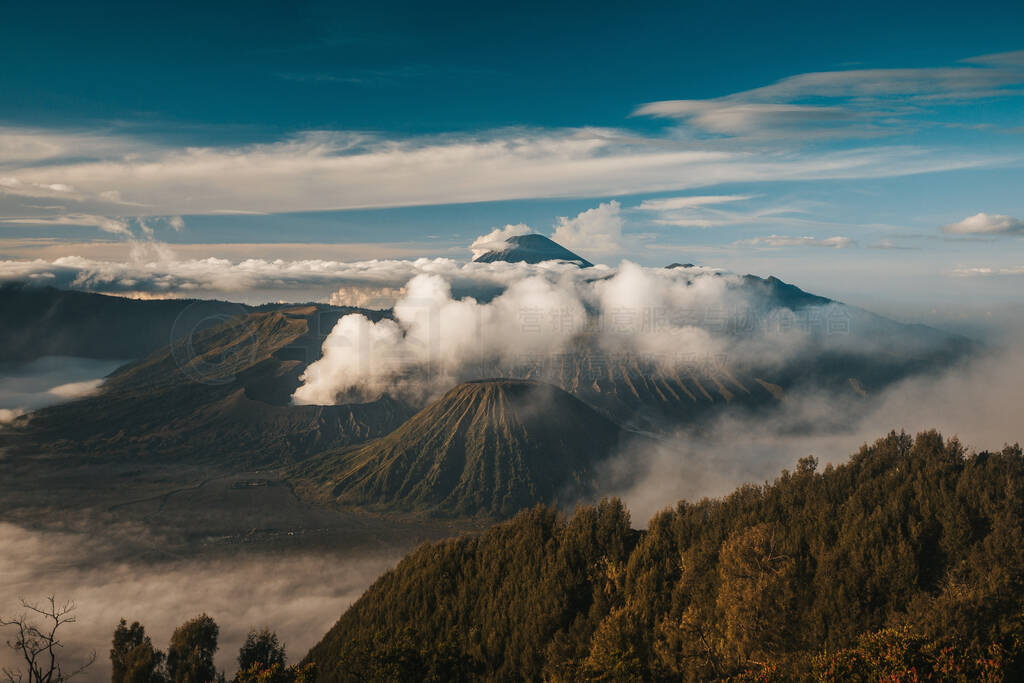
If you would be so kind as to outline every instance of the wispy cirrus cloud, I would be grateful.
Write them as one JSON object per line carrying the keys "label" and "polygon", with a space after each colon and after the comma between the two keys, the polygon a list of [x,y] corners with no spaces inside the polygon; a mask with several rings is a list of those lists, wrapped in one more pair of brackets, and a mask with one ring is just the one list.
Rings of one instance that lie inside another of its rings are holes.
{"label": "wispy cirrus cloud", "polygon": [[892,240],[886,238],[867,245],[869,249],[882,250],[912,250],[914,247],[898,244]]}
{"label": "wispy cirrus cloud", "polygon": [[982,277],[1005,276],[1015,276],[1024,275],[1024,266],[1014,267],[985,267],[960,267],[953,270],[953,275],[960,277]]}
{"label": "wispy cirrus cloud", "polygon": [[941,103],[961,102],[993,97],[1024,94],[1024,55],[1024,51],[971,58],[951,67],[838,70],[797,74],[768,85],[715,98],[654,101],[640,106],[633,115],[672,119],[693,130],[719,136],[768,139],[777,138],[803,139],[872,137],[897,134],[915,127],[924,107]]}
{"label": "wispy cirrus cloud", "polygon": [[965,63],[969,63],[998,66],[1019,66],[1024,67],[1024,50],[984,55],[961,60]]}
{"label": "wispy cirrus cloud", "polygon": [[[1004,157],[900,145],[828,150],[802,150],[795,147],[741,149],[700,143],[673,135],[639,135],[629,130],[608,128],[506,129],[477,134],[391,139],[378,135],[337,131],[307,131],[276,142],[227,147],[181,147],[152,144],[126,136],[68,134],[6,128],[0,130],[0,217],[52,216],[55,212],[26,204],[26,198],[58,198],[66,205],[62,215],[134,216],[139,214],[268,213],[461,203],[512,199],[622,195],[692,189],[725,183],[884,177],[984,166],[1005,161]],[[743,121],[753,110],[734,111]],[[784,107],[775,113],[788,117]]]}
{"label": "wispy cirrus cloud", "polygon": [[645,200],[635,208],[639,210],[661,212],[683,210],[711,205],[740,201],[751,199],[754,195],[697,195]]}
{"label": "wispy cirrus cloud", "polygon": [[151,143],[133,137],[114,134],[106,130],[54,130],[39,128],[0,127],[0,164],[11,165],[45,163],[60,159],[86,159],[116,155],[131,155],[141,153],[154,147]]}
{"label": "wispy cirrus cloud", "polygon": [[153,222],[159,222],[179,233],[184,227],[184,219],[180,216],[138,216],[129,218],[73,213],[47,217],[25,217],[0,219],[0,223],[31,225],[58,225],[96,227],[104,232],[129,238],[134,238],[135,234],[130,227],[134,224],[143,235],[150,238],[154,236]]}
{"label": "wispy cirrus cloud", "polygon": [[62,183],[26,182],[14,176],[0,177],[0,194],[16,195],[35,198],[45,198],[76,199],[75,187]]}
{"label": "wispy cirrus cloud", "polygon": [[48,160],[46,164],[18,165],[0,157],[0,176],[13,180],[0,190],[0,216],[31,214],[18,201],[19,188],[59,185],[75,188],[74,196],[61,196],[75,206],[68,213],[126,216],[145,214],[198,214],[230,211],[270,213],[463,203],[512,199],[624,195],[689,189],[729,182],[886,177],[988,165],[998,160],[988,155],[943,153],[921,147],[885,146],[828,151],[712,149],[669,137],[644,137],[622,130],[584,128],[553,130],[507,130],[469,137],[439,137],[398,140],[336,132],[303,133],[278,142],[235,147],[161,148],[125,155],[116,150],[92,159]]}
{"label": "wispy cirrus cloud", "polygon": [[706,228],[750,224],[777,224],[792,227],[801,226],[822,225],[818,222],[799,217],[810,210],[801,203],[776,204],[744,209],[733,208],[734,204],[754,199],[755,195],[709,195],[705,196],[687,196],[643,201],[634,210],[652,214],[651,222],[656,225],[695,228]]}
{"label": "wispy cirrus cloud", "polygon": [[654,102],[642,106],[635,111],[635,115],[678,119],[704,132],[728,136],[761,137],[791,135],[800,135],[805,137],[840,136],[847,137],[884,135],[883,129],[870,123],[868,115],[835,106],[828,107],[779,103],[746,101],[740,98],[751,96],[746,93],[712,100],[678,100]]}
{"label": "wispy cirrus cloud", "polygon": [[[118,132],[0,127],[0,219],[31,225],[43,218],[66,225],[77,216],[100,216],[116,220],[137,216],[199,214],[258,214],[471,203],[503,200],[619,196],[684,191],[732,183],[880,178],[991,166],[1020,160],[1015,151],[945,146],[940,139],[928,144],[884,144],[869,138],[911,131],[931,105],[1024,93],[1024,66],[1018,52],[978,57],[949,67],[908,69],[859,69],[798,74],[765,86],[717,98],[667,100],[640,105],[634,114],[672,119],[677,125],[660,132],[643,132],[627,127],[512,128],[415,136],[332,130],[295,132],[280,139],[247,144],[188,146]],[[708,195],[703,202],[691,197],[649,201],[636,208],[657,213],[664,225],[703,227],[743,221],[742,212],[731,215],[720,205],[748,195]],[[755,219],[781,223],[780,212],[799,213],[799,207],[790,206],[751,216]],[[804,140],[850,139],[842,145],[803,145]],[[104,229],[96,220],[82,224]]]}
{"label": "wispy cirrus cloud", "polygon": [[98,228],[104,232],[132,237],[133,233],[128,226],[128,221],[120,218],[87,214],[65,214],[58,216],[41,218],[31,217],[0,219],[0,223],[13,223],[29,225],[58,225],[89,226]]}
{"label": "wispy cirrus cloud", "polygon": [[856,242],[851,238],[844,236],[835,236],[824,238],[820,238],[812,236],[792,236],[771,235],[751,238],[734,242],[733,246],[741,247],[764,248],[805,247],[821,247],[838,249],[856,246]]}

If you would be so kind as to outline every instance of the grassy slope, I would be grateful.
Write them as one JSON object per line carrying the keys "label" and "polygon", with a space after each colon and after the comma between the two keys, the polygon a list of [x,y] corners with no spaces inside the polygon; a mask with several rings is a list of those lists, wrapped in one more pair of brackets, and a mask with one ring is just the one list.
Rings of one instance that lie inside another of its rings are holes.
{"label": "grassy slope", "polygon": [[316,456],[294,472],[305,494],[352,504],[371,504],[399,509],[474,514],[506,515],[537,502],[555,502],[587,491],[597,466],[617,445],[620,433],[618,427],[575,398],[551,385],[517,380],[490,380],[462,383],[383,438],[355,448],[338,449]]}

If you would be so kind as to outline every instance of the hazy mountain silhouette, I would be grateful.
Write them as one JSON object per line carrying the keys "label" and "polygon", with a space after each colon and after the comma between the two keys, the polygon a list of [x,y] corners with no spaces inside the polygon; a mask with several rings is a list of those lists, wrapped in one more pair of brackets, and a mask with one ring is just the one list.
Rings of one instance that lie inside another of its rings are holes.
{"label": "hazy mountain silhouette", "polygon": [[[356,444],[389,433],[414,410],[389,397],[368,397],[358,404],[342,406],[292,406],[289,401],[306,366],[321,357],[323,340],[341,316],[355,311],[377,321],[391,313],[322,305],[269,305],[256,308],[217,301],[140,301],[102,295],[23,286],[0,287],[0,296],[15,323],[0,333],[0,348],[13,360],[55,353],[103,358],[153,354],[113,374],[98,395],[38,412],[18,424],[44,443],[85,449],[257,463],[299,460],[323,450]],[[778,279],[747,275],[726,284],[762,318],[696,311],[692,323],[728,340],[744,340],[771,333],[767,324],[806,330],[806,345],[787,359],[697,357],[675,365],[604,351],[584,333],[573,349],[537,364],[484,367],[461,379],[500,377],[547,382],[569,392],[620,426],[656,430],[697,423],[724,410],[771,410],[785,395],[822,390],[848,395],[855,405],[904,377],[943,370],[978,347],[972,341],[921,325],[908,325],[804,291]],[[541,235],[526,235],[537,249],[516,254],[524,239],[513,238],[508,250],[483,255],[481,259],[557,257],[572,261],[578,257]]]}
{"label": "hazy mountain silhouette", "polygon": [[[173,336],[174,322],[182,312],[196,301],[187,299],[142,300],[14,283],[0,286],[0,308],[3,312],[3,323],[0,327],[0,354],[5,360],[22,361],[54,355],[123,360],[140,358],[168,344]],[[212,309],[216,302],[206,302],[207,307]]]}
{"label": "hazy mountain silhouette", "polygon": [[335,445],[358,443],[388,433],[414,412],[388,396],[358,404],[333,406],[292,406],[289,400],[305,367],[320,356],[324,330],[329,331],[340,316],[352,310],[313,306],[301,306],[214,319],[210,328],[199,329],[137,363],[124,366],[109,377],[97,395],[41,410],[15,424],[32,442],[49,447],[95,453],[210,461],[248,466],[293,461]]}

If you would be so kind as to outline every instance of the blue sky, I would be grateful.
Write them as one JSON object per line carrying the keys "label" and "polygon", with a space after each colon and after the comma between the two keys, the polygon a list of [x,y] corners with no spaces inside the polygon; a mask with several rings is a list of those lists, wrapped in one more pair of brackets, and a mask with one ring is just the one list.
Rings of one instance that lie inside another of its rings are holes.
{"label": "blue sky", "polygon": [[214,144],[259,139],[307,129],[351,129],[423,134],[513,126],[618,126],[639,103],[676,98],[707,98],[759,87],[794,74],[835,69],[948,66],[965,57],[1021,49],[1020,33],[1024,12],[1018,3],[789,3],[651,2],[628,8],[619,3],[284,3],[280,2],[157,3],[12,3],[4,9],[3,43],[18,67],[4,69],[1,113],[7,122],[28,125],[117,125],[175,139]]}
{"label": "blue sky", "polygon": [[550,235],[563,217],[573,222],[574,248],[592,260],[692,261],[784,277],[816,291],[866,304],[904,303],[931,310],[949,301],[968,308],[979,298],[1013,303],[1023,275],[1024,195],[1024,6],[1019,3],[711,3],[557,3],[216,3],[57,3],[6,6],[0,36],[12,63],[0,76],[0,259],[48,258],[97,252],[97,245],[156,240],[188,253],[267,258],[284,242],[290,257],[310,257],[351,244],[353,256],[469,255],[464,246],[493,227],[521,223]]}

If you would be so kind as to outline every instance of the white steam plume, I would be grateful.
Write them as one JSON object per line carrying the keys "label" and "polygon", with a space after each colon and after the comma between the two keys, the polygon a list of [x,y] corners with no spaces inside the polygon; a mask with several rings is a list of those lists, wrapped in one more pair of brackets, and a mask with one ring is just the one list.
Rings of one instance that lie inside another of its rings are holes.
{"label": "white steam plume", "polygon": [[713,311],[724,326],[726,319],[763,319],[778,312],[755,302],[741,285],[741,278],[702,269],[656,269],[623,262],[617,270],[595,280],[582,276],[592,269],[552,269],[546,272],[534,271],[508,285],[500,294],[486,303],[472,297],[454,297],[451,282],[438,274],[416,276],[406,285],[406,294],[394,306],[394,320],[371,321],[360,315],[343,316],[323,345],[324,357],[308,367],[292,400],[301,404],[328,404],[372,396],[387,391],[422,398],[446,389],[459,380],[494,376],[496,370],[520,367],[583,347],[602,354],[639,357],[667,369],[691,361],[696,356],[727,355],[730,364],[755,363],[762,367],[779,363],[800,350],[807,336],[797,328],[772,334],[752,333],[735,336],[697,322]]}
{"label": "white steam plume", "polygon": [[[304,384],[294,394],[294,402],[302,404],[333,404],[340,393],[357,392],[364,395],[390,390],[420,393],[421,388],[431,392],[449,386],[471,364],[496,359],[510,364],[522,355],[539,353],[551,348],[562,348],[578,332],[585,315],[583,304],[574,294],[572,284],[559,285],[541,277],[528,277],[513,284],[489,303],[484,304],[471,297],[453,299],[449,282],[437,275],[418,275],[407,284],[405,296],[394,306],[395,320],[370,321],[360,314],[343,316],[325,341],[323,358],[309,367],[304,375]],[[537,321],[538,333],[524,332],[523,311],[562,312],[566,318],[557,320],[546,318]],[[406,372],[411,369],[415,374],[411,378]]]}

